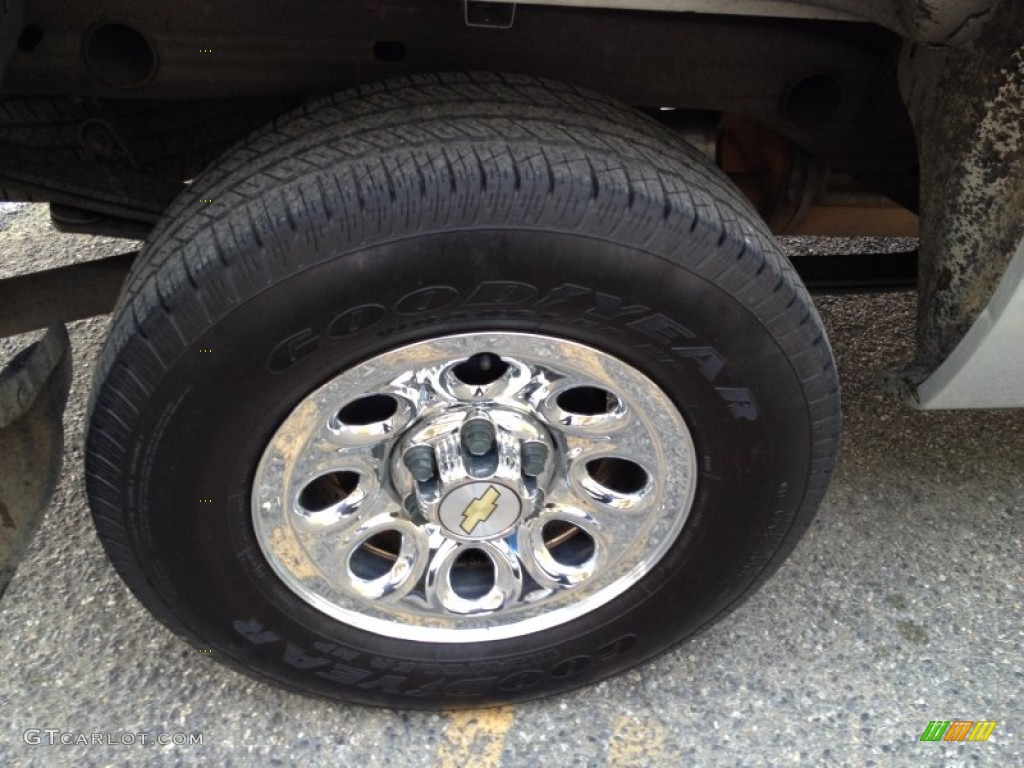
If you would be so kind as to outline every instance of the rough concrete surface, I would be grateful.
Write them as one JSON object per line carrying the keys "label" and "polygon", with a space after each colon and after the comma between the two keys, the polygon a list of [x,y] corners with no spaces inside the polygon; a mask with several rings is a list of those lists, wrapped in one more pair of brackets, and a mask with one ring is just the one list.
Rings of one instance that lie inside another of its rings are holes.
{"label": "rough concrete surface", "polygon": [[[1019,765],[1024,761],[1024,627],[1022,601],[1024,518],[1024,416],[1019,412],[916,413],[878,391],[873,382],[874,370],[912,356],[914,295],[903,293],[863,297],[820,297],[819,306],[831,333],[843,383],[845,430],[841,459],[826,502],[806,537],[777,575],[739,610],[694,641],[618,678],[560,697],[504,709],[449,714],[396,712],[344,706],[283,692],[232,672],[169,633],[130,595],[104,557],[89,518],[82,478],[84,411],[94,359],[107,327],[107,317],[72,324],[76,374],[67,416],[64,477],[38,535],[0,607],[0,765],[277,765],[281,764],[534,766]],[[60,235],[49,230],[44,207],[30,206],[0,214],[0,276],[108,255],[133,247],[122,241]],[[918,740],[930,720],[998,720],[987,743],[923,743]],[[25,743],[27,729],[55,729],[66,734],[98,733],[104,742],[132,735],[134,744],[52,745]],[[202,733],[202,745],[141,745],[139,734]],[[0,341],[0,359],[7,359],[22,339]],[[821,242],[791,241],[793,250],[820,250]]]}

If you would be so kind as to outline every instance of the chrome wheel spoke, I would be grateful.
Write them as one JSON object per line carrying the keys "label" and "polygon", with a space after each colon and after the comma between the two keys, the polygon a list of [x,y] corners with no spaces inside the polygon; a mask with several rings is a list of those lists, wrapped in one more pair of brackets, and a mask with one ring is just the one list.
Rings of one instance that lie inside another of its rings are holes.
{"label": "chrome wheel spoke", "polygon": [[482,352],[468,356],[464,359],[442,367],[432,381],[435,391],[452,400],[466,402],[487,402],[513,398],[524,390],[532,381],[534,374],[529,366],[517,360],[503,358],[491,352]]}
{"label": "chrome wheel spoke", "polygon": [[527,571],[538,584],[547,589],[571,589],[587,581],[607,562],[609,554],[614,551],[615,537],[602,528],[592,516],[578,506],[552,505],[523,525],[518,533],[517,547]]}
{"label": "chrome wheel spoke", "polygon": [[635,422],[627,403],[610,389],[597,383],[594,379],[577,376],[558,376],[547,380],[533,393],[533,399],[542,418],[555,429],[567,435],[584,437],[589,440],[609,438],[616,435]]}
{"label": "chrome wheel spoke", "polygon": [[650,523],[650,516],[633,510],[625,510],[598,502],[588,494],[565,488],[553,494],[539,516],[543,519],[565,519],[570,521],[581,520],[581,527],[597,541],[600,549],[606,552],[622,552],[644,538]]}
{"label": "chrome wheel spoke", "polygon": [[[335,546],[335,577],[344,589],[360,598],[372,600],[395,600],[409,593],[419,582],[427,566],[430,550],[428,537],[423,529],[393,514],[383,514],[370,519],[351,532]],[[321,544],[326,556],[329,545]]]}
{"label": "chrome wheel spoke", "polygon": [[447,540],[434,555],[426,576],[425,587],[427,603],[439,610],[462,615],[476,615],[497,611],[518,599],[523,587],[522,569],[519,559],[506,542],[500,540],[469,543]]}

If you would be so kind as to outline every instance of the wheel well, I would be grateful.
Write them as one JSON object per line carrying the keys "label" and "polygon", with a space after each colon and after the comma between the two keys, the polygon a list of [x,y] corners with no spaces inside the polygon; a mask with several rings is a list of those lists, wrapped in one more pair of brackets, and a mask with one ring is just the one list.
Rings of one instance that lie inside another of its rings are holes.
{"label": "wheel well", "polygon": [[22,29],[27,44],[14,48],[0,100],[0,194],[12,199],[52,201],[145,223],[154,221],[188,180],[237,139],[310,97],[392,77],[451,71],[497,71],[541,76],[590,89],[652,112],[665,107],[735,116],[782,138],[802,153],[913,210],[916,205],[917,175],[913,134],[898,92],[895,73],[901,41],[895,34],[870,24],[519,5],[511,29],[467,26],[461,3],[409,2],[389,10],[386,20],[373,7],[317,8],[281,15],[276,4],[261,0],[249,4],[242,19],[230,5],[186,0],[173,6],[174,27],[163,24],[169,10],[152,2],[61,3],[41,0],[27,10]]}

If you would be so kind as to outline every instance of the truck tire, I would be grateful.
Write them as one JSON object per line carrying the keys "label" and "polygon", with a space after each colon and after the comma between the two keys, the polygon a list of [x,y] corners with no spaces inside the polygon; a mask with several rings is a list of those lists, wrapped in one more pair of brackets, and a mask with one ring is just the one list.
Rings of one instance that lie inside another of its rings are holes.
{"label": "truck tire", "polygon": [[197,178],[155,229],[125,290],[97,369],[87,444],[88,489],[98,533],[123,580],[162,622],[211,655],[262,679],[304,692],[365,704],[427,708],[478,706],[551,694],[607,677],[667,649],[725,614],[769,575],[794,547],[822,499],[837,450],[840,400],[830,346],[805,289],[750,206],[716,168],[660,125],[613,101],[551,81],[496,75],[453,75],[400,80],[356,89],[313,103],[254,134]]}

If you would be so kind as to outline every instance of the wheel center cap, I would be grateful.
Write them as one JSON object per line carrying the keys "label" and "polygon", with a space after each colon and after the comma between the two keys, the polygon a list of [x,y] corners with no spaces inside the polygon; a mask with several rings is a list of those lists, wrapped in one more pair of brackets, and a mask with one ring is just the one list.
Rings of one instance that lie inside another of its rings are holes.
{"label": "wheel center cap", "polygon": [[440,519],[442,524],[453,536],[463,539],[480,540],[493,538],[509,531],[518,523],[522,509],[522,503],[517,493],[503,484],[490,481],[482,481],[465,484],[455,488],[445,496],[440,505]]}

